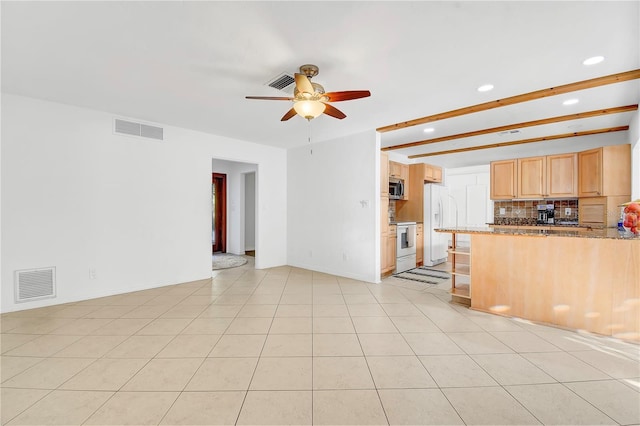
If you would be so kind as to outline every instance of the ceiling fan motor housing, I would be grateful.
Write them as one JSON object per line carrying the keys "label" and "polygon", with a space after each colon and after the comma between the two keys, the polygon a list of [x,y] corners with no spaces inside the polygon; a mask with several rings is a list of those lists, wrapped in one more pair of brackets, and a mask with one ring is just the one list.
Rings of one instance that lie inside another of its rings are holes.
{"label": "ceiling fan motor housing", "polygon": [[309,78],[311,78],[315,76],[319,73],[319,69],[316,65],[310,64],[306,64],[301,66],[300,67],[300,72],[305,75]]}

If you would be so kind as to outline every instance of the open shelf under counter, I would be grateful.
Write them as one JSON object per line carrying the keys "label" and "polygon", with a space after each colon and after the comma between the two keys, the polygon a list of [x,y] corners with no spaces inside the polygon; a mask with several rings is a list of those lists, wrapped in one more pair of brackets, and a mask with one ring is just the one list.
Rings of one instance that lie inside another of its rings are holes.
{"label": "open shelf under counter", "polygon": [[450,293],[452,302],[460,303],[467,306],[471,306],[471,288],[470,247],[458,245],[457,236],[457,232],[452,232],[451,246],[448,250],[451,260],[451,272],[452,276]]}
{"label": "open shelf under counter", "polygon": [[470,255],[470,247],[458,246],[454,249],[450,248],[448,251],[449,253],[459,255]]}
{"label": "open shelf under counter", "polygon": [[452,269],[451,272],[453,275],[470,277],[470,267],[469,265],[461,264],[454,264],[456,265],[452,265]]}
{"label": "open shelf under counter", "polygon": [[451,289],[450,293],[453,297],[454,296],[466,299],[470,299],[471,298],[470,291],[470,285],[468,284],[457,284],[456,287]]}

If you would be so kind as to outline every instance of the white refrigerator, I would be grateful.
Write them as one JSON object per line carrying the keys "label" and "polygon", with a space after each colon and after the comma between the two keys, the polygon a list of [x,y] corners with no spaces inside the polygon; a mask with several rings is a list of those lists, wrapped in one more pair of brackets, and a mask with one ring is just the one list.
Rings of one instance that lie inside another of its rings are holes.
{"label": "white refrigerator", "polygon": [[455,214],[452,221],[452,200],[446,187],[436,184],[424,184],[424,245],[423,264],[426,266],[434,266],[447,261],[447,253],[450,234],[437,232],[433,229],[439,228],[455,226]]}

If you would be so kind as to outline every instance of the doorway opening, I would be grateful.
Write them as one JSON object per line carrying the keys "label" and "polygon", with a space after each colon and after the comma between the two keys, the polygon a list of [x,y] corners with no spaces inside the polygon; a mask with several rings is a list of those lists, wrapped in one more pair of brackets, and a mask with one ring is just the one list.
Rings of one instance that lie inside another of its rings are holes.
{"label": "doorway opening", "polygon": [[243,174],[245,187],[244,188],[244,239],[245,255],[255,257],[256,212],[256,172],[254,171]]}
{"label": "doorway opening", "polygon": [[211,232],[213,254],[223,253],[245,256],[248,252],[256,256],[249,262],[254,262],[259,265],[260,259],[259,223],[258,206],[259,173],[257,164],[240,162],[223,159],[212,158],[211,168],[212,180],[212,225]]}
{"label": "doorway opening", "polygon": [[222,253],[226,253],[226,224],[227,220],[226,215],[226,202],[227,194],[226,174],[216,173],[212,173],[212,253],[220,252]]}

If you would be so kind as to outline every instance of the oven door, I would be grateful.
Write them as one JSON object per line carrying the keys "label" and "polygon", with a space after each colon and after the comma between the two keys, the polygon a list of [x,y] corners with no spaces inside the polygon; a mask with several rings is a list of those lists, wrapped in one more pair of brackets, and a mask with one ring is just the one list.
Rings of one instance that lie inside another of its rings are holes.
{"label": "oven door", "polygon": [[397,225],[397,258],[417,253],[416,252],[416,225],[410,224],[412,225]]}

